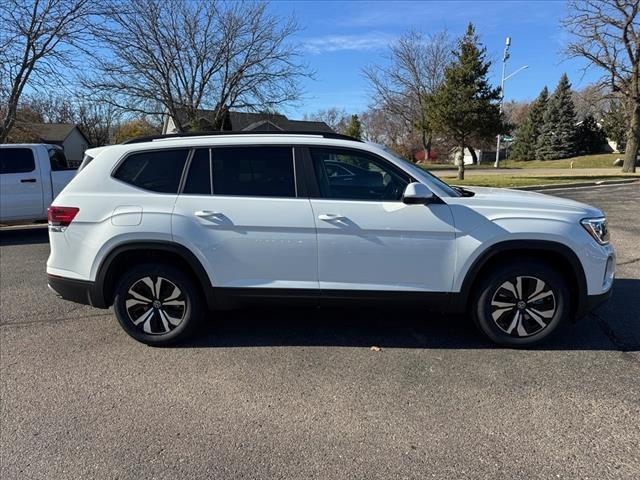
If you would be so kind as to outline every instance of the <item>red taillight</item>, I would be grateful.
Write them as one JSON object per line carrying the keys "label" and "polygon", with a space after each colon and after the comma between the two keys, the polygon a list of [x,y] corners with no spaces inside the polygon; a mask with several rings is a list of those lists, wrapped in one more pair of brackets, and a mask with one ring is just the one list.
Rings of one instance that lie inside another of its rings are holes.
{"label": "red taillight", "polygon": [[48,220],[49,226],[56,227],[68,227],[75,217],[79,211],[79,208],[75,207],[68,207],[50,206],[48,209]]}

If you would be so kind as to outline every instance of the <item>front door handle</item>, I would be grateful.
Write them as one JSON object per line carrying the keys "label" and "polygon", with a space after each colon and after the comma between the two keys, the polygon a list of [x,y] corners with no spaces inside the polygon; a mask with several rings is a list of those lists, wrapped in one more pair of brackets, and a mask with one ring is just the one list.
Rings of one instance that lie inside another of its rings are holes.
{"label": "front door handle", "polygon": [[36,183],[37,180],[34,178],[30,178],[28,179],[21,179],[20,182],[23,183]]}
{"label": "front door handle", "polygon": [[205,218],[219,216],[224,215],[220,212],[211,211],[207,210],[200,210],[195,212],[195,215],[198,217]]}
{"label": "front door handle", "polygon": [[319,214],[318,219],[325,221],[345,220],[345,217],[339,214]]}

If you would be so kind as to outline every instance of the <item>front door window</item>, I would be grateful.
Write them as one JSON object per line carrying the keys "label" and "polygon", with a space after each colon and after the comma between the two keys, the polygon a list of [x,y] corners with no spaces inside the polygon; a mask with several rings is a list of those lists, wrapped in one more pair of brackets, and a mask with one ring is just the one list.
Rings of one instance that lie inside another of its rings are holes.
{"label": "front door window", "polygon": [[311,155],[322,198],[335,199],[373,201],[400,201],[405,188],[410,180],[408,176],[390,164],[372,155],[352,150],[327,148],[311,148]]}

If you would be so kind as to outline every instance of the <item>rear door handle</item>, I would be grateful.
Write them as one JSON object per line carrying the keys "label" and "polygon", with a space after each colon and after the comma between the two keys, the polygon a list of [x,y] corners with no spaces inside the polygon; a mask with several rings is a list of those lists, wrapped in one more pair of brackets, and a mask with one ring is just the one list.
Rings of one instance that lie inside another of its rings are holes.
{"label": "rear door handle", "polygon": [[28,179],[21,179],[20,182],[23,183],[36,183],[37,180],[34,178],[30,178]]}
{"label": "rear door handle", "polygon": [[325,221],[345,220],[345,217],[339,214],[319,214],[318,219]]}
{"label": "rear door handle", "polygon": [[207,210],[200,210],[195,212],[195,215],[198,217],[204,218],[217,216],[221,216],[224,215],[220,212],[216,212]]}

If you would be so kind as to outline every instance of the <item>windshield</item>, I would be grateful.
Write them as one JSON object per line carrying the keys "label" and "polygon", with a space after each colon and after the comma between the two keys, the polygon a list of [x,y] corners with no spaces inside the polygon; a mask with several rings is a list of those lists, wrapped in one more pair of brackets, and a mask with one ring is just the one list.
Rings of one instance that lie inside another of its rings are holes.
{"label": "windshield", "polygon": [[460,197],[461,193],[431,173],[404,159],[387,147],[383,145],[375,145],[379,147],[399,161],[403,164],[403,167],[410,171],[416,178],[429,182],[434,183],[448,196],[453,197]]}

